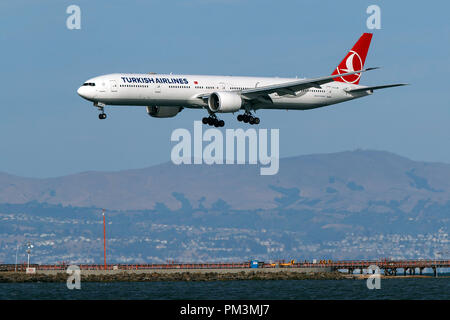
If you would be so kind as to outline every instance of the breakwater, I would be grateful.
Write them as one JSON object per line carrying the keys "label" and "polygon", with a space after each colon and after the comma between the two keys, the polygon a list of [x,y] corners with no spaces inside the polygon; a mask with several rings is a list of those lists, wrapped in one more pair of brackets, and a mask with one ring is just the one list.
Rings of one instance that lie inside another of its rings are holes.
{"label": "breakwater", "polygon": [[[154,281],[221,281],[244,280],[323,280],[327,279],[332,280],[349,279],[348,275],[343,274],[339,272],[308,272],[291,270],[269,271],[240,271],[232,272],[220,270],[182,271],[168,272],[164,270],[156,271],[152,270],[147,272],[122,271],[114,272],[109,271],[81,272],[81,281],[86,282],[131,282]],[[64,272],[40,272],[33,274],[28,274],[21,272],[0,272],[0,282],[7,282],[11,283],[20,282],[66,282],[69,275]]]}

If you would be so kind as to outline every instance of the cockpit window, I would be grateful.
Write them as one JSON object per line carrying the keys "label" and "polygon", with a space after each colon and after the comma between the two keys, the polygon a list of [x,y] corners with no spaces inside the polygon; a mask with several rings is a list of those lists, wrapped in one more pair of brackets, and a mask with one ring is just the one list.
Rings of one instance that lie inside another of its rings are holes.
{"label": "cockpit window", "polygon": [[95,86],[95,83],[89,82],[85,83],[81,86]]}

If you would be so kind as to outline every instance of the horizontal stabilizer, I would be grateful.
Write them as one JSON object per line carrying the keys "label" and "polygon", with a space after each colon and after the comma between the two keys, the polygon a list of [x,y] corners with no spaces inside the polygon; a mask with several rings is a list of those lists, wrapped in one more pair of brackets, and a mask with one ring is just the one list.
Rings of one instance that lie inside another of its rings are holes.
{"label": "horizontal stabilizer", "polygon": [[401,86],[409,85],[407,84],[391,84],[389,85],[373,86],[365,87],[361,87],[353,89],[347,89],[346,92],[351,93],[359,92],[370,91],[387,88]]}

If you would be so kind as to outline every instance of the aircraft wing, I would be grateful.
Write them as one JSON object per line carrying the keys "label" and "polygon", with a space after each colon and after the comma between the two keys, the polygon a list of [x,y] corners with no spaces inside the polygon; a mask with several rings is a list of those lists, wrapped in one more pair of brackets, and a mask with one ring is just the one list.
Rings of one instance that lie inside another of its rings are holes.
{"label": "aircraft wing", "polygon": [[370,91],[387,88],[401,86],[409,85],[408,84],[404,84],[402,83],[400,84],[394,84],[375,86],[363,87],[352,89],[345,90],[347,91],[345,92],[352,93],[359,92]]}
{"label": "aircraft wing", "polygon": [[[267,94],[277,93],[281,96],[286,94],[295,95],[298,91],[314,87],[317,88],[321,88],[320,85],[334,81],[334,79],[340,77],[364,72],[376,69],[379,67],[374,67],[351,72],[312,79],[305,79],[273,85],[264,86],[238,91],[241,95],[244,100],[253,100],[260,99],[265,100],[270,99]],[[207,101],[209,97],[209,94],[202,94],[196,97]]]}
{"label": "aircraft wing", "polygon": [[339,77],[365,72],[379,68],[368,68],[365,69],[347,73],[339,74],[323,77],[312,79],[305,79],[273,85],[264,86],[255,88],[247,89],[240,91],[242,98],[248,100],[252,100],[262,96],[265,96],[272,93],[277,93],[280,95],[284,95],[289,94],[294,95],[298,91],[314,87],[315,88],[321,88],[320,85],[334,81],[334,79]]}

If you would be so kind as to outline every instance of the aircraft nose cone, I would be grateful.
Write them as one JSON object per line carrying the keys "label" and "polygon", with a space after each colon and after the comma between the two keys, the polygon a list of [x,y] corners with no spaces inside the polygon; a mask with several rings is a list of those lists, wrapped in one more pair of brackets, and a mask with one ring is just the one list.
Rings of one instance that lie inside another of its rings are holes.
{"label": "aircraft nose cone", "polygon": [[77,91],[78,95],[84,98],[83,91],[83,87],[79,87]]}
{"label": "aircraft nose cone", "polygon": [[84,86],[80,86],[82,87],[79,87],[77,91],[78,95],[82,97],[83,98],[88,99],[89,93],[88,94],[88,89]]}

